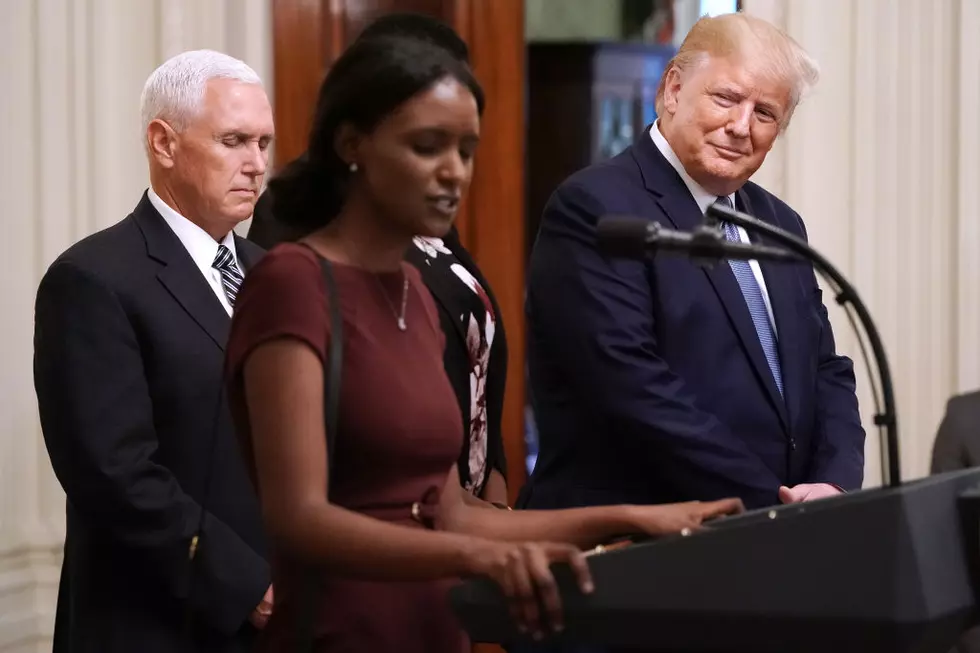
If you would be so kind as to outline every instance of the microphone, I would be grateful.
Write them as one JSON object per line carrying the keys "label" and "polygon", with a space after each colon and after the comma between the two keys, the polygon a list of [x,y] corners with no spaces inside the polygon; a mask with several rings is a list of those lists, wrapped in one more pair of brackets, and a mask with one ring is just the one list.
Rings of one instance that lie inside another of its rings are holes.
{"label": "microphone", "polygon": [[728,241],[721,229],[703,224],[689,233],[665,228],[657,222],[635,217],[617,216],[600,218],[597,228],[597,238],[599,250],[606,255],[615,258],[643,259],[649,255],[658,253],[679,254],[703,263],[713,263],[726,259],[746,260],[799,261],[800,257],[796,253],[780,248],[767,245]]}

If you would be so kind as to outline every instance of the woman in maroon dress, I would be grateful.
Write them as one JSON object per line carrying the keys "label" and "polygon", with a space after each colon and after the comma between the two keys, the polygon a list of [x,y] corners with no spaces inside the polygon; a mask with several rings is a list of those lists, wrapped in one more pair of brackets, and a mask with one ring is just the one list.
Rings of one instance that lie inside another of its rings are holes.
{"label": "woman in maroon dress", "polygon": [[[416,235],[439,238],[448,231],[470,179],[483,102],[482,92],[467,66],[439,47],[407,38],[360,39],[333,65],[321,89],[306,160],[291,176],[295,192],[319,209],[296,216],[309,234],[301,243],[278,245],[251,271],[238,296],[228,349],[229,398],[273,544],[274,611],[261,637],[262,651],[293,651],[295,627],[305,608],[313,607],[315,651],[338,652],[461,653],[468,644],[448,606],[446,591],[455,578],[490,575],[512,601],[515,616],[533,635],[561,625],[561,611],[549,563],[566,561],[576,571],[582,591],[592,591],[581,549],[623,533],[663,534],[698,527],[704,519],[742,509],[738,500],[643,507],[623,506],[540,512],[489,510],[466,503],[455,463],[463,438],[460,410],[442,364],[443,335],[433,299],[403,255]],[[343,379],[329,484],[324,401],[324,368],[330,346],[330,311],[320,265],[321,258],[332,262],[343,323]],[[314,603],[308,606],[302,587],[312,568],[318,569]],[[538,594],[548,614],[539,614]]]}

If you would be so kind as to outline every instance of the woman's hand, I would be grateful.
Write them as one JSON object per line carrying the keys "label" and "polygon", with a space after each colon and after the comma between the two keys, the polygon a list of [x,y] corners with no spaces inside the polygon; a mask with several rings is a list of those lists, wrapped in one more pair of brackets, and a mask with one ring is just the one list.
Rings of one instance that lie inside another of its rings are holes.
{"label": "woman's hand", "polygon": [[739,498],[730,498],[716,501],[706,502],[695,501],[682,503],[630,507],[631,513],[630,521],[639,531],[651,536],[659,536],[697,530],[701,528],[704,521],[721,516],[738,514],[744,512],[744,505]]}
{"label": "woman's hand", "polygon": [[[561,631],[564,625],[561,602],[557,585],[550,569],[551,563],[567,563],[574,573],[580,590],[586,595],[594,590],[590,572],[583,553],[575,546],[568,544],[541,542],[511,543],[482,540],[470,555],[472,574],[489,576],[499,585],[509,602],[512,616],[522,632],[530,632],[535,639],[542,639],[547,623],[553,632]],[[542,615],[538,600],[547,614]]]}

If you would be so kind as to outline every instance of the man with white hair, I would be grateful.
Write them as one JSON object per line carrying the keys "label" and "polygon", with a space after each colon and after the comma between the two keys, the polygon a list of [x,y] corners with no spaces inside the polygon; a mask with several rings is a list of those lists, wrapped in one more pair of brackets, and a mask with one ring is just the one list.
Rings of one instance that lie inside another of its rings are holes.
{"label": "man with white hair", "polygon": [[[537,466],[523,493],[521,506],[539,508],[622,503],[643,504],[739,496],[749,508],[818,499],[862,486],[864,433],[860,423],[852,362],[836,354],[833,334],[811,265],[730,260],[708,268],[681,257],[657,256],[639,262],[606,258],[596,247],[597,220],[607,215],[635,215],[686,232],[704,223],[707,207],[719,201],[805,238],[804,222],[789,206],[751,181],[779,134],[786,129],[799,100],[819,76],[815,63],[791,38],[767,22],[740,13],[700,19],[664,72],[657,96],[658,120],[624,153],[572,175],[555,192],[545,210],[529,268],[528,298],[530,388],[541,439]],[[727,239],[747,242],[758,237],[734,225],[722,224]]]}
{"label": "man with white hair", "polygon": [[274,129],[271,107],[258,75],[243,62],[214,51],[193,51],[172,57],[149,76],[141,99],[143,137],[149,164],[150,186],[133,212],[120,222],[73,245],[48,268],[37,293],[35,321],[35,384],[44,439],[55,472],[67,495],[67,533],[55,630],[54,653],[166,653],[246,651],[272,611],[272,595],[259,507],[241,459],[222,390],[224,350],[238,287],[263,250],[233,234],[233,227],[250,216],[262,184]]}

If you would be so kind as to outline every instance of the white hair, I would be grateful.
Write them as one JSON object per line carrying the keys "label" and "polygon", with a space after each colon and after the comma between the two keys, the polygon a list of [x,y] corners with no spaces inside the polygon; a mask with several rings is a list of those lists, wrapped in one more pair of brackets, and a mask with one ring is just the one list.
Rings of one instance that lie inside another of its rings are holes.
{"label": "white hair", "polygon": [[156,119],[165,120],[176,132],[183,130],[202,104],[208,82],[213,79],[229,79],[262,86],[262,81],[256,72],[244,62],[225,54],[211,50],[196,50],[181,53],[167,60],[151,73],[144,86],[140,103],[142,134],[144,141],[149,124]]}

